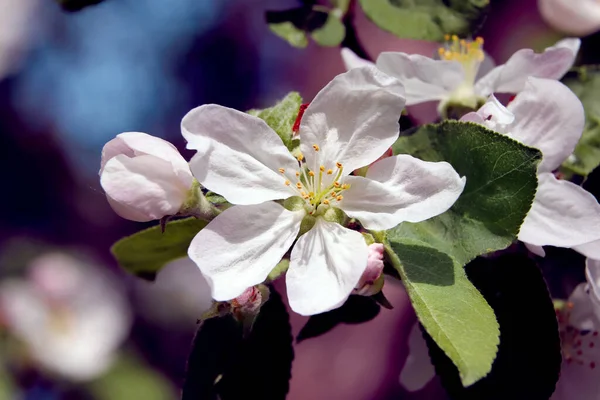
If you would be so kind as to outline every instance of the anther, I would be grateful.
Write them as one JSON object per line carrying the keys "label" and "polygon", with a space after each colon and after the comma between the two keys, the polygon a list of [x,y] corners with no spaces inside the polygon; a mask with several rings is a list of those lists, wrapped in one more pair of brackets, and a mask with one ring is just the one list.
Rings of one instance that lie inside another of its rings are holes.
{"label": "anther", "polygon": [[336,197],[336,199],[338,202],[342,200],[344,198],[342,197],[344,196],[340,195]]}
{"label": "anther", "polygon": [[320,171],[323,172],[325,171],[325,168],[322,164],[320,167]]}
{"label": "anther", "polygon": [[344,190],[349,189],[351,185],[349,184],[343,184],[342,186],[342,190],[343,188]]}
{"label": "anther", "polygon": [[336,162],[336,166],[339,170],[340,169],[342,168],[342,164],[340,162]]}
{"label": "anther", "polygon": [[449,41],[450,40],[450,36],[449,34],[445,34],[444,37],[445,41]]}
{"label": "anther", "polygon": [[298,171],[295,173],[296,177],[299,177],[300,175],[300,174]]}
{"label": "anther", "polygon": [[313,144],[313,146],[312,146],[315,151],[317,152],[321,149],[320,148],[317,144]]}
{"label": "anther", "polygon": [[309,170],[308,174],[310,175],[308,176],[314,177],[315,175],[315,173],[313,171]]}
{"label": "anther", "polygon": [[285,183],[286,186],[288,186],[292,183],[288,180],[286,180]]}
{"label": "anther", "polygon": [[327,172],[328,175],[330,175],[334,172],[333,171],[332,169],[328,169]]}
{"label": "anther", "polygon": [[335,181],[334,184],[335,187],[338,188],[340,187],[340,183],[337,181]]}
{"label": "anther", "polygon": [[324,203],[322,204],[329,205],[329,200],[325,199],[321,202]]}
{"label": "anther", "polygon": [[285,174],[285,169],[283,168],[279,168],[279,172],[283,174],[284,172]]}
{"label": "anther", "polygon": [[304,157],[302,153],[298,153],[300,154],[296,157],[297,159],[297,160],[301,162],[304,158]]}
{"label": "anther", "polygon": [[303,188],[302,187],[302,185],[299,181],[297,184],[296,182],[296,187],[299,189]]}

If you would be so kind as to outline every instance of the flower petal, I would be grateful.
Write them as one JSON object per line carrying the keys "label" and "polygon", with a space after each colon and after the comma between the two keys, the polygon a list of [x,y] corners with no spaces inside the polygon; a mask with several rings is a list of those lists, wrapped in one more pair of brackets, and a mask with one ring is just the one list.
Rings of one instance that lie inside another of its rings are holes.
{"label": "flower petal", "polygon": [[399,379],[402,386],[407,390],[413,392],[421,389],[430,381],[434,378],[435,374],[434,368],[430,360],[428,347],[423,337],[418,323],[415,323],[412,328],[408,340],[409,353],[400,375]]}
{"label": "flower petal", "polygon": [[460,177],[450,164],[443,162],[426,162],[408,155],[399,155],[378,161],[370,167],[365,178],[358,176],[348,176],[343,182],[351,185],[350,189],[344,192],[344,196],[338,206],[350,216],[359,219],[365,228],[375,230],[383,230],[392,228],[402,222],[419,222],[443,213],[451,207],[463,191],[466,179]]}
{"label": "flower petal", "polygon": [[596,259],[600,259],[600,240],[596,240],[590,242],[579,245],[573,246],[571,248],[576,251],[590,258]]}
{"label": "flower petal", "polygon": [[213,299],[220,301],[230,300],[240,295],[249,287],[263,282],[269,273],[283,257],[295,240],[300,228],[300,223],[304,215],[304,211],[292,212],[274,202],[266,202],[261,204],[253,205],[235,206],[224,211],[194,237],[188,250],[188,255],[198,266],[211,288]]}
{"label": "flower petal", "polygon": [[116,136],[116,138],[110,141],[103,147],[101,161],[101,173],[107,161],[117,155],[122,154],[132,158],[137,156],[146,155],[151,155],[171,163],[172,167],[184,185],[191,186],[193,178],[188,163],[181,155],[177,149],[169,142],[160,138],[141,132],[125,132]]}
{"label": "flower petal", "polygon": [[359,232],[347,229],[336,223],[326,221],[322,218],[318,218],[313,228],[299,238],[291,253],[291,263],[286,276],[287,291],[290,307],[297,313],[304,315],[313,315],[334,309],[342,305],[354,289],[367,266],[368,251],[367,244]]}
{"label": "flower petal", "polygon": [[523,88],[527,78],[531,76],[540,78],[559,79],[570,69],[574,62],[580,45],[580,39],[567,38],[560,41],[553,46],[545,49],[543,53],[536,53],[530,49],[522,49],[515,52],[505,64],[497,66],[475,83],[475,92],[483,97],[495,92],[510,93],[519,93]]}
{"label": "flower petal", "polygon": [[586,0],[574,2],[571,0],[538,0],[538,6],[543,19],[552,27],[562,32],[578,36],[585,36],[600,30],[600,2]]}
{"label": "flower petal", "polygon": [[406,92],[406,105],[412,105],[435,100],[440,100],[444,98],[464,81],[465,77],[463,67],[456,61],[436,60],[420,55],[414,54],[410,55],[399,52],[385,52],[380,54],[377,60],[377,67],[384,72],[397,78],[404,85]]}
{"label": "flower petal", "polygon": [[[106,164],[100,178],[100,182],[108,197],[110,204],[118,203],[124,206],[115,208],[115,212],[125,218],[141,222],[159,219],[167,215],[174,215],[179,211],[187,195],[188,188],[181,184],[169,162],[151,155],[146,155],[130,158],[125,155],[117,155],[109,160]],[[132,208],[136,212],[129,212]]]}
{"label": "flower petal", "polygon": [[527,249],[532,253],[541,257],[545,257],[545,251],[542,246],[536,246],[529,243],[524,243]]}
{"label": "flower petal", "polygon": [[570,182],[556,179],[552,173],[543,173],[538,175],[538,189],[531,208],[522,226],[518,237],[521,241],[538,246],[550,245],[560,247],[571,247],[600,239],[600,206],[593,195],[582,188]]}
{"label": "flower petal", "polygon": [[501,104],[492,93],[484,104],[475,112],[468,113],[459,120],[463,122],[472,122],[483,125],[492,130],[502,133],[506,133],[507,129],[507,126],[513,123],[515,119],[514,114]]}
{"label": "flower petal", "polygon": [[341,55],[347,71],[354,68],[358,68],[366,66],[373,66],[376,65],[372,62],[361,58],[357,55],[351,50],[347,48],[342,48]]}
{"label": "flower petal", "polygon": [[549,172],[559,167],[562,162],[572,153],[581,136],[585,123],[585,117],[583,107],[576,95],[567,87],[559,81],[529,77],[524,88],[507,107],[515,116],[515,121],[507,129],[511,137],[527,145],[540,149],[543,155],[543,159],[539,166],[538,171],[543,172]]}
{"label": "flower petal", "polygon": [[[335,162],[341,163],[347,174],[378,159],[392,145],[399,135],[399,117],[404,106],[404,90],[401,84],[396,80],[373,67],[362,67],[353,69],[336,77],[323,89],[318,94],[305,111],[300,127],[301,149],[309,167],[317,169],[322,165],[335,170]],[[312,145],[318,145],[320,150],[315,152]]]}
{"label": "flower petal", "polygon": [[[587,258],[586,263],[586,276],[589,287],[590,298],[592,302],[593,306],[593,311],[598,319],[600,321],[600,260],[595,259]],[[600,325],[598,328],[600,329]]]}
{"label": "flower petal", "polygon": [[193,174],[199,182],[210,190],[222,195],[232,204],[257,204],[269,200],[284,199],[296,193],[284,184],[286,178],[277,170],[281,168],[294,172],[299,166],[276,133],[261,119],[233,109],[211,104],[201,106],[190,111],[183,119],[181,124],[182,134],[188,142],[188,148],[197,150],[197,154],[192,158],[190,164]]}

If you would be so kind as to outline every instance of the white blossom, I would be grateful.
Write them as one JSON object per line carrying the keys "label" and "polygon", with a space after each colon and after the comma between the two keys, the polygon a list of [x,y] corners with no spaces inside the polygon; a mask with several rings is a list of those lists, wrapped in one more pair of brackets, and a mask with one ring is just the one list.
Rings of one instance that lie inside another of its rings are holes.
{"label": "white blossom", "polygon": [[0,309],[9,330],[26,345],[30,355],[41,367],[69,379],[76,381],[93,379],[107,370],[111,365],[116,350],[128,335],[131,322],[130,312],[126,300],[117,283],[104,274],[64,254],[58,253],[49,253],[34,260],[31,264],[29,278],[25,280],[6,280],[0,286]]}
{"label": "white blossom", "polygon": [[[407,155],[386,158],[371,165],[365,177],[349,175],[353,170],[372,163],[388,150],[399,136],[398,118],[404,105],[404,90],[399,82],[372,67],[354,69],[337,77],[318,94],[305,111],[299,129],[301,155],[295,159],[274,131],[260,119],[241,112],[216,105],[204,105],[189,112],[182,121],[182,131],[189,148],[198,151],[190,163],[194,175],[203,186],[222,195],[235,206],[226,210],[199,232],[190,245],[189,255],[198,265],[211,287],[213,297],[220,301],[231,300],[252,286],[262,282],[299,237],[291,252],[289,269],[286,276],[288,299],[293,310],[306,316],[339,307],[356,286],[367,265],[368,249],[362,235],[339,224],[337,208],[359,220],[366,229],[389,229],[404,221],[419,222],[446,211],[456,200],[464,188],[464,182],[449,164],[424,162]],[[287,199],[286,207],[275,201]]]}

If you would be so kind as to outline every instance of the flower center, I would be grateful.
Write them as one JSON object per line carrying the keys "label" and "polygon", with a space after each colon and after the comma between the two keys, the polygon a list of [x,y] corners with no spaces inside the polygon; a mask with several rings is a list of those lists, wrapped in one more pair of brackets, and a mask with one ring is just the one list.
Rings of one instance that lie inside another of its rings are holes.
{"label": "flower center", "polygon": [[595,356],[595,352],[599,351],[598,347],[599,332],[590,330],[582,330],[572,326],[568,323],[574,305],[570,302],[556,302],[555,307],[559,328],[563,358],[566,363],[570,364],[574,363],[592,369],[596,369]]}
{"label": "flower center", "polygon": [[440,59],[450,61],[456,61],[460,63],[464,71],[465,79],[455,90],[451,97],[459,99],[475,98],[474,87],[475,81],[480,65],[484,59],[483,44],[483,38],[478,37],[474,40],[459,39],[456,35],[445,35],[446,43],[438,49]]}
{"label": "flower center", "polygon": [[[334,206],[343,199],[342,192],[350,188],[350,184],[345,184],[342,182],[343,174],[343,165],[337,161],[334,165],[328,165],[318,164],[320,157],[314,157],[315,163],[310,169],[306,164],[306,159],[301,153],[297,158],[300,167],[294,171],[285,170],[284,168],[279,168],[279,172],[285,177],[284,184],[295,189],[300,197],[305,200],[305,208],[309,214],[314,215],[316,211],[324,211],[331,206]],[[315,153],[319,152],[320,148],[316,143],[312,146]]]}

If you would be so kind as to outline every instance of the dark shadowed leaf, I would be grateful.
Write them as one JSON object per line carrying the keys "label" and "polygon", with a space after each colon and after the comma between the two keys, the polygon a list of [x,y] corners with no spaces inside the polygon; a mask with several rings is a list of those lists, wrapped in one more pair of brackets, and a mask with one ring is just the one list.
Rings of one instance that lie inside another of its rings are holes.
{"label": "dark shadowed leaf", "polygon": [[86,7],[100,3],[105,0],[56,0],[64,10],[73,12],[75,11],[79,11]]}
{"label": "dark shadowed leaf", "polygon": [[466,389],[461,384],[457,369],[440,348],[426,335],[432,360],[442,381],[452,398],[459,400],[546,400],[550,398],[558,378],[561,362],[560,341],[554,308],[544,280],[535,262],[523,255],[512,254],[491,258],[477,258],[466,267],[469,278],[480,291],[494,310],[500,325],[500,344],[498,354],[488,375]]}
{"label": "dark shadowed leaf", "polygon": [[194,340],[188,363],[188,369],[182,396],[182,400],[210,400],[218,398],[222,400],[234,400],[247,398],[268,399],[284,399],[289,389],[289,380],[291,376],[291,366],[294,355],[292,344],[291,328],[288,314],[279,294],[272,287],[269,299],[262,307],[252,327],[252,331],[244,338],[241,325],[230,316],[210,319],[203,322]]}
{"label": "dark shadowed leaf", "polygon": [[380,307],[372,298],[356,295],[352,295],[348,299],[340,308],[324,313],[312,316],[298,334],[297,338],[297,342],[316,337],[328,332],[340,323],[353,324],[357,324],[369,321],[376,317],[380,311]]}

